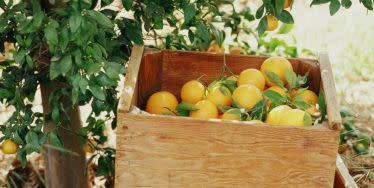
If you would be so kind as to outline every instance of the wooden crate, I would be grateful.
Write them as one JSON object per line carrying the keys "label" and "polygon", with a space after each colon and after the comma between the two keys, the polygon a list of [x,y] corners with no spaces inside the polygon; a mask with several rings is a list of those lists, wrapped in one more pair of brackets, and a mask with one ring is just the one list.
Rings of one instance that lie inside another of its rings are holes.
{"label": "wooden crate", "polygon": [[[184,117],[139,114],[131,111],[131,106],[136,106],[143,109],[149,96],[155,92],[162,90],[170,91],[179,97],[179,91],[185,82],[199,77],[204,74],[203,81],[207,83],[217,78],[223,63],[223,55],[197,52],[144,50],[142,46],[135,46],[130,59],[124,89],[119,103],[118,112],[116,169],[115,187],[176,187],[180,188],[189,187],[195,188],[208,187],[333,187],[339,138],[339,131],[341,123],[331,68],[327,55],[321,55],[319,60],[301,59],[289,59],[295,71],[299,74],[309,73],[309,88],[314,91],[324,90],[327,107],[328,121],[314,127],[292,127],[276,126],[265,124],[249,124],[245,122],[223,121],[215,119],[195,119]],[[233,55],[226,55],[227,64],[236,75],[246,68],[260,68],[262,62],[268,57]]]}

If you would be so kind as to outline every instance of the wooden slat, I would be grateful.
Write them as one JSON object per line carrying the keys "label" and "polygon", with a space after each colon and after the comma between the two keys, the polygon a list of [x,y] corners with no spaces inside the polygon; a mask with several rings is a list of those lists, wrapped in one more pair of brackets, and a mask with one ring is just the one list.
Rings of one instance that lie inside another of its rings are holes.
{"label": "wooden slat", "polygon": [[135,91],[138,78],[139,69],[142,59],[144,48],[144,46],[134,45],[130,58],[128,63],[127,72],[125,79],[124,87],[120,98],[118,107],[118,111],[128,112],[130,108],[133,101],[133,98]]}
{"label": "wooden slat", "polygon": [[251,125],[240,122],[209,120],[162,116],[149,116],[121,113],[119,116],[117,134],[116,187],[234,187],[332,187],[335,170],[335,162],[339,131],[331,130],[326,127],[312,127],[306,128],[259,125]]}
{"label": "wooden slat", "polygon": [[320,69],[321,75],[323,88],[325,96],[325,99],[327,107],[327,114],[328,118],[329,126],[332,129],[339,130],[341,126],[341,119],[339,107],[337,100],[336,89],[334,81],[333,74],[331,66],[328,55],[327,53],[322,53],[319,55]]}
{"label": "wooden slat", "polygon": [[358,187],[356,183],[350,174],[341,157],[339,156],[341,155],[337,155],[336,164],[336,176],[334,186],[334,188],[358,188]]}

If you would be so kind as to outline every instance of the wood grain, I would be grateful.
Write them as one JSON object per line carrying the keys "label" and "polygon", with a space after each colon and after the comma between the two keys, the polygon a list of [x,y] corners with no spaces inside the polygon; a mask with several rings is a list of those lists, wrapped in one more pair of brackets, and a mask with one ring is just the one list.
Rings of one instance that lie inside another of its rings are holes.
{"label": "wood grain", "polygon": [[259,187],[332,187],[334,178],[336,153],[339,131],[331,130],[326,127],[312,127],[306,128],[259,125],[251,125],[240,122],[208,120],[163,116],[149,116],[121,113],[119,117],[117,133],[116,187]]}
{"label": "wood grain", "polygon": [[336,162],[336,172],[335,179],[334,188],[358,188],[357,184],[356,183],[350,174],[341,157],[338,154]]}
{"label": "wood grain", "polygon": [[333,129],[340,130],[340,129],[342,122],[340,114],[340,110],[336,97],[337,97],[336,93],[336,89],[334,81],[333,74],[331,67],[331,66],[328,55],[326,53],[322,53],[319,55],[320,69],[322,82],[322,86],[324,91],[326,104],[327,106],[327,112],[328,118],[327,120],[329,123],[330,128]]}
{"label": "wood grain", "polygon": [[135,91],[137,83],[140,65],[142,60],[144,48],[144,46],[134,45],[130,58],[128,63],[127,72],[125,79],[124,87],[120,98],[118,107],[118,111],[122,111],[127,112],[130,108],[133,101],[133,98]]}

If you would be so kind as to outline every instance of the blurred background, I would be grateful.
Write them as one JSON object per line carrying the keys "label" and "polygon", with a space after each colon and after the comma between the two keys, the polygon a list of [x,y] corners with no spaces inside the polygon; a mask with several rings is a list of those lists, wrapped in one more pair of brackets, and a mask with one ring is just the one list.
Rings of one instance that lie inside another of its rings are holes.
{"label": "blurred background", "polygon": [[[268,55],[283,54],[290,57],[301,57],[316,58],[316,54],[322,51],[328,52],[334,73],[338,96],[338,100],[343,110],[343,117],[347,117],[343,132],[351,128],[374,138],[374,33],[374,13],[366,10],[358,0],[354,1],[350,9],[340,9],[334,16],[330,16],[328,4],[310,7],[310,1],[295,0],[290,11],[295,21],[293,25],[282,25],[278,30],[268,33],[258,41],[255,29],[259,22],[251,22],[246,26],[253,29],[254,34],[240,36],[238,44],[230,35],[230,29],[226,29],[226,38],[224,42],[225,50],[227,54],[230,48],[239,44],[244,46],[253,54],[263,54]],[[374,153],[373,144],[363,152],[356,145],[361,140],[354,139],[350,140],[343,135],[343,141],[339,149],[353,177],[360,187],[374,187]],[[4,178],[10,170],[21,166],[12,160],[16,156],[7,156],[0,154],[0,184],[4,184]],[[262,1],[242,0],[234,0],[234,6],[238,11],[247,7],[254,13]],[[13,109],[0,106],[0,122],[6,121]],[[43,169],[43,164],[39,162],[40,158],[37,154],[30,157],[32,168]],[[115,132],[108,130],[109,140],[108,145],[115,148]],[[163,48],[161,39],[157,42],[151,38],[145,43],[149,45],[159,45]],[[156,31],[159,36],[166,36],[171,31],[167,28]],[[81,107],[82,119],[88,116],[89,106]],[[41,100],[36,96],[35,107],[41,109]],[[95,179],[97,187],[102,187],[102,180]],[[219,10],[230,11],[230,7],[222,6]],[[131,16],[131,12],[124,12],[124,16]],[[260,40],[263,46],[256,45]],[[33,176],[41,176],[37,172]],[[122,7],[113,6],[117,9]],[[244,45],[243,41],[249,44]]]}

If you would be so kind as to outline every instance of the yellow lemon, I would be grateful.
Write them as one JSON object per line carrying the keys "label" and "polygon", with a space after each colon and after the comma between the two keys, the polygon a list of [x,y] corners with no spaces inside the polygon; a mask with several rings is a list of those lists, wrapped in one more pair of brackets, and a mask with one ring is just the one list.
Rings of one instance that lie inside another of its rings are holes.
{"label": "yellow lemon", "polygon": [[281,105],[272,109],[268,114],[266,119],[266,123],[271,124],[278,125],[282,116],[284,116],[286,112],[292,109],[292,108],[286,105]]}
{"label": "yellow lemon", "polygon": [[242,85],[235,89],[232,96],[233,100],[234,101],[242,107],[249,109],[251,108],[257,103],[263,99],[263,97],[261,92],[256,86],[249,84],[245,84],[247,85]]}
{"label": "yellow lemon", "polygon": [[225,112],[221,117],[221,119],[230,120],[239,120],[240,122],[241,118],[241,114],[233,114],[232,111],[237,110],[239,109],[235,108],[232,108],[234,109],[231,109]]}
{"label": "yellow lemon", "polygon": [[245,54],[245,52],[242,48],[238,47],[234,47],[230,49],[230,54],[233,55],[238,55]]}
{"label": "yellow lemon", "polygon": [[285,9],[290,7],[292,3],[292,0],[285,0],[284,3],[283,8]]}
{"label": "yellow lemon", "polygon": [[322,115],[321,114],[320,110],[316,108],[316,105],[311,105],[311,107],[305,110],[305,111],[311,115],[318,117]]}
{"label": "yellow lemon", "polygon": [[190,117],[199,118],[217,118],[218,116],[218,110],[215,104],[208,100],[203,100],[198,102],[194,105],[198,108],[198,110],[190,111]]}
{"label": "yellow lemon", "polygon": [[149,113],[154,114],[168,114],[173,115],[173,113],[169,111],[171,110],[174,111],[178,104],[177,98],[171,93],[166,91],[162,91],[154,93],[149,99],[148,99],[146,107],[146,111]]}
{"label": "yellow lemon", "polygon": [[271,15],[267,15],[267,22],[268,24],[266,29],[267,31],[271,31],[275,30],[278,26],[278,20],[275,16]]}
{"label": "yellow lemon", "polygon": [[266,73],[267,72],[272,72],[277,75],[284,84],[286,84],[286,73],[285,73],[287,69],[293,70],[291,63],[285,58],[281,57],[271,57],[267,59],[266,59],[261,66],[261,71],[265,77],[266,83],[269,86],[275,86],[276,84],[272,82],[271,82]]}
{"label": "yellow lemon", "polygon": [[201,100],[205,97],[205,86],[200,82],[196,80],[192,80],[187,82],[182,86],[181,93],[181,97],[182,101],[193,104]]}
{"label": "yellow lemon", "polygon": [[96,147],[97,143],[94,139],[88,139],[87,141],[83,146],[83,151],[85,151],[87,153],[91,153],[95,152],[96,148],[95,150],[95,145]]}
{"label": "yellow lemon", "polygon": [[292,109],[288,111],[280,118],[279,125],[292,126],[308,126],[304,124],[304,117],[306,116],[306,112],[302,110],[298,109]]}
{"label": "yellow lemon", "polygon": [[17,144],[13,141],[9,139],[7,140],[5,140],[2,144],[1,149],[4,154],[15,154],[17,152],[18,148],[18,144]]}
{"label": "yellow lemon", "polygon": [[226,87],[222,86],[216,86],[208,92],[207,99],[216,105],[216,106],[221,105],[227,106],[231,106],[232,100],[231,94],[230,90]]}
{"label": "yellow lemon", "polygon": [[303,101],[309,104],[313,105],[317,103],[318,103],[318,96],[313,91],[309,90],[306,90],[301,93],[296,95],[295,97],[294,95],[293,101]]}
{"label": "yellow lemon", "polygon": [[247,84],[251,84],[255,86],[261,90],[261,91],[264,90],[265,84],[265,78],[261,72],[262,71],[260,71],[256,69],[247,69],[243,71],[242,71],[239,76],[237,82],[238,86]]}
{"label": "yellow lemon", "polygon": [[207,51],[209,52],[218,53],[224,53],[225,51],[223,44],[220,48],[219,45],[216,43],[215,43],[213,44],[209,47]]}
{"label": "yellow lemon", "polygon": [[254,124],[262,124],[264,123],[260,120],[257,120],[256,119],[248,121],[249,123]]}

